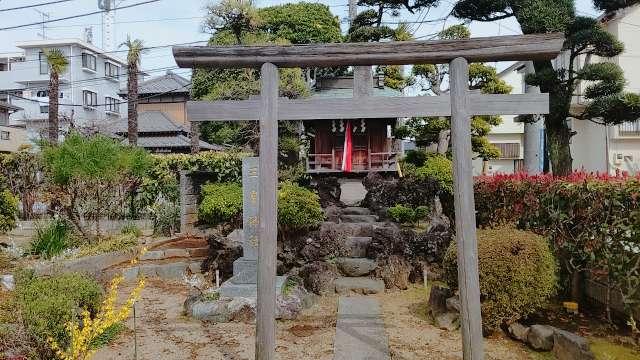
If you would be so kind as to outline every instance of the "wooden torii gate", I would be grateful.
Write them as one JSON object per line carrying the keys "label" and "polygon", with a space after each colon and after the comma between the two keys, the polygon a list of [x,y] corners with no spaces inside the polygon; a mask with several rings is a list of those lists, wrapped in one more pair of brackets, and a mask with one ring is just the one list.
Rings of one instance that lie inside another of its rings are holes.
{"label": "wooden torii gate", "polygon": [[[472,166],[471,129],[470,120],[472,115],[496,115],[543,114],[549,111],[548,94],[497,95],[469,93],[468,84],[468,62],[537,60],[554,59],[561,50],[564,40],[562,34],[543,34],[479,38],[464,40],[391,42],[383,43],[353,43],[271,46],[174,47],[173,51],[176,62],[181,67],[228,68],[261,68],[261,94],[258,100],[204,102],[200,101],[187,102],[189,121],[221,121],[260,120],[260,139],[259,232],[256,349],[256,360],[272,360],[275,356],[276,266],[277,244],[277,196],[278,120],[299,120],[439,116],[450,116],[453,152],[455,224],[458,253],[458,274],[461,304],[463,349],[464,359],[483,360],[483,348]],[[405,97],[359,97],[355,99],[278,99],[279,82],[278,67],[311,67],[422,64],[450,63],[450,94],[439,96]]]}

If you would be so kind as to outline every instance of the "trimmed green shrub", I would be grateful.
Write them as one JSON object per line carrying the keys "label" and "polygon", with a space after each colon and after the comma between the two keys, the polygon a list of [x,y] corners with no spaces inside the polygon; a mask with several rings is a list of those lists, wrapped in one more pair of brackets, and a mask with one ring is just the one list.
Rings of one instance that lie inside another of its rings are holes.
{"label": "trimmed green shrub", "polygon": [[8,190],[2,190],[0,187],[0,234],[11,230],[15,227],[16,223],[16,219],[18,212],[18,199]]}
{"label": "trimmed green shrub", "polygon": [[[498,330],[503,323],[510,323],[527,316],[544,306],[549,298],[555,294],[557,281],[555,260],[545,239],[535,234],[510,228],[501,228],[497,229],[478,230],[478,249],[479,271],[483,327],[488,330]],[[452,242],[445,256],[443,263],[445,280],[452,289],[458,289],[457,252],[456,242]]]}
{"label": "trimmed green shrub", "polygon": [[397,223],[413,223],[415,220],[415,212],[412,208],[402,205],[397,205],[392,207],[387,210],[387,214]]}
{"label": "trimmed green shrub", "polygon": [[410,150],[405,153],[405,156],[403,160],[406,164],[410,164],[416,166],[416,167],[420,167],[424,166],[425,162],[426,162],[430,155],[424,151],[420,150]]}
{"label": "trimmed green shrub", "polygon": [[37,224],[35,234],[30,244],[30,253],[33,254],[42,256],[47,259],[51,258],[62,253],[65,250],[73,246],[73,229],[69,222],[63,219],[57,218],[42,224]]}
{"label": "trimmed green shrub", "polygon": [[388,216],[394,221],[398,223],[405,224],[410,224],[418,222],[424,219],[429,215],[430,211],[429,206],[419,206],[415,208],[415,209],[409,206],[401,205],[395,205],[387,210]]}
{"label": "trimmed green shrub", "polygon": [[[280,230],[287,232],[317,227],[324,219],[324,213],[321,208],[318,195],[312,191],[291,183],[281,183],[278,194],[278,221]],[[199,220],[207,224],[216,225],[228,223],[235,224],[239,223],[242,215],[243,197],[241,185],[236,183],[209,183],[202,186],[202,201],[199,207]]]}
{"label": "trimmed green shrub", "polygon": [[79,320],[79,309],[86,309],[94,314],[98,311],[103,295],[103,289],[95,280],[85,275],[77,274],[62,274],[49,277],[38,277],[32,272],[19,272],[16,277],[16,290],[15,290],[17,309],[21,314],[28,331],[41,343],[46,344],[46,339],[50,336],[62,346],[67,346],[69,339],[65,326],[67,322]]}
{"label": "trimmed green shrub", "polygon": [[289,232],[313,228],[317,227],[324,219],[324,213],[320,205],[319,196],[312,191],[291,183],[281,183],[278,196],[278,223],[281,230]]}
{"label": "trimmed green shrub", "polygon": [[422,220],[426,219],[429,215],[431,211],[429,207],[427,206],[418,206],[415,210],[415,215],[417,220]]}
{"label": "trimmed green shrub", "polygon": [[453,193],[453,166],[452,161],[443,155],[433,154],[426,159],[423,166],[419,167],[415,170],[415,176],[420,179],[431,178],[436,179],[440,185],[442,189],[449,193]]}
{"label": "trimmed green shrub", "polygon": [[237,183],[208,183],[203,185],[201,191],[202,197],[202,201],[199,207],[199,220],[211,225],[217,225],[225,223],[238,223],[242,214],[243,200],[242,186]]}

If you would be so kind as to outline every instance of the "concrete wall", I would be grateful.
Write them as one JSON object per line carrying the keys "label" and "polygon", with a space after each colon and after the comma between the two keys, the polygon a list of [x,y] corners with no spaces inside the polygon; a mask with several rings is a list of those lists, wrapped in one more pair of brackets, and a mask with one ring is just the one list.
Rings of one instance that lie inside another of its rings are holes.
{"label": "concrete wall", "polygon": [[[4,126],[0,125],[0,153],[5,152],[13,152],[18,151],[21,145],[25,145],[30,143],[28,137],[26,129],[10,126]],[[9,136],[9,139],[2,139],[7,132]]]}

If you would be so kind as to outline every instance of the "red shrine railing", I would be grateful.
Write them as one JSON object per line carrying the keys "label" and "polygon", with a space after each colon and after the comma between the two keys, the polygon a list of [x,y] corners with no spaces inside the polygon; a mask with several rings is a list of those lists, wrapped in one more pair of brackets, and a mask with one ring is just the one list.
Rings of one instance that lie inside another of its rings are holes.
{"label": "red shrine railing", "polygon": [[[375,172],[388,172],[397,171],[398,153],[394,152],[371,152],[365,148],[361,149],[355,148],[352,155],[352,172],[360,173]],[[343,154],[342,149],[333,149],[331,153],[313,153],[307,155],[307,173],[331,173],[342,172],[342,162]]]}

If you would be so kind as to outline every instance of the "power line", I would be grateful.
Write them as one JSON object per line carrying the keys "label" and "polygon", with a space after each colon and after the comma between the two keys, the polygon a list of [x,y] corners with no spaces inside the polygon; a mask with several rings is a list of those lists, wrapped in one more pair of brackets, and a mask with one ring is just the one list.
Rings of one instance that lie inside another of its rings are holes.
{"label": "power line", "polygon": [[0,9],[0,12],[3,12],[17,10],[30,8],[44,6],[59,3],[68,2],[73,0],[55,0],[57,1],[52,1],[43,3],[28,5],[10,8]]}
{"label": "power line", "polygon": [[81,14],[59,18],[38,22],[26,24],[0,28],[0,31],[20,28],[32,26],[36,25],[40,26],[46,23],[57,22],[71,19],[83,17],[99,14],[106,12],[129,8],[147,4],[154,3],[161,0],[148,0],[141,2],[137,3],[114,8],[110,10],[101,10],[88,13]]}
{"label": "power line", "polygon": [[[154,46],[144,47],[144,50],[154,50],[158,49],[171,47],[175,46],[190,45],[206,42],[209,42],[206,40],[199,41],[189,42],[183,43],[179,43],[159,45]],[[102,51],[98,55],[108,54],[123,53],[129,52],[126,48],[122,50]],[[26,59],[17,63],[32,62],[37,62],[42,61],[39,59]],[[74,55],[64,56],[68,59],[84,56],[82,54],[78,54]]]}
{"label": "power line", "polygon": [[[192,17],[188,17],[166,18],[162,18],[143,20],[118,21],[113,24],[120,24],[141,23],[153,22],[176,21],[191,20],[200,19],[204,19],[208,16],[194,16]],[[98,26],[102,23],[86,23],[84,24],[77,24],[54,26],[50,26],[46,29],[51,29],[70,28],[77,27]]]}

